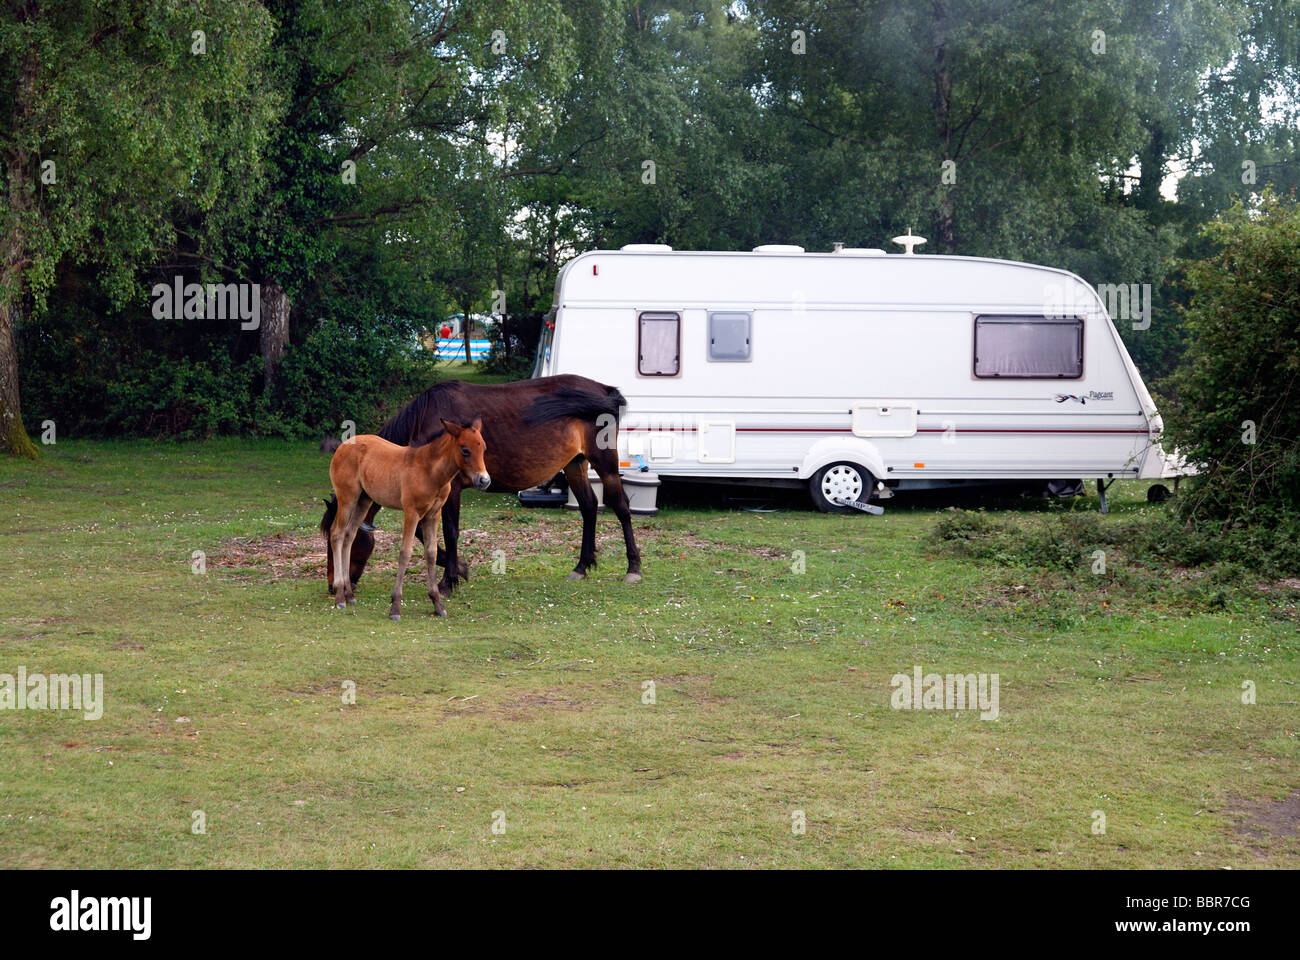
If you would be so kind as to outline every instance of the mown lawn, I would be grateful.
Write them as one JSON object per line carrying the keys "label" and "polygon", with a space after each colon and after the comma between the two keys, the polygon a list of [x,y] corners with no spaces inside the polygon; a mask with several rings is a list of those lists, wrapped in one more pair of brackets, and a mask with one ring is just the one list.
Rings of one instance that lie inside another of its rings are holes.
{"label": "mown lawn", "polygon": [[[1187,589],[1133,588],[1116,556],[1106,574],[1067,577],[961,559],[930,538],[943,505],[889,506],[884,517],[818,515],[789,500],[775,513],[744,512],[715,501],[675,507],[636,524],[645,555],[645,582],[628,586],[613,518],[600,518],[601,565],[588,582],[565,582],[577,552],[579,519],[571,512],[524,510],[513,498],[467,494],[464,519],[473,579],[449,600],[450,618],[435,620],[413,567],[403,622],[385,618],[394,567],[393,514],[353,610],[335,611],[323,588],[318,499],[328,493],[327,460],[312,444],[220,441],[191,445],[59,441],[39,464],[0,460],[0,671],[103,673],[107,705],[97,722],[73,712],[0,710],[0,866],[13,867],[687,867],[1300,867],[1293,794],[1299,785],[1297,584],[1243,582],[1203,604]],[[891,709],[892,675],[925,671],[1000,675],[1000,715]],[[1117,493],[1114,518],[1149,509],[1137,484]],[[1014,513],[1025,524],[1041,522],[1041,508]],[[1257,703],[1242,704],[1242,682],[1254,683]],[[204,551],[206,573],[191,572],[193,551]],[[506,572],[489,570],[495,550]]]}

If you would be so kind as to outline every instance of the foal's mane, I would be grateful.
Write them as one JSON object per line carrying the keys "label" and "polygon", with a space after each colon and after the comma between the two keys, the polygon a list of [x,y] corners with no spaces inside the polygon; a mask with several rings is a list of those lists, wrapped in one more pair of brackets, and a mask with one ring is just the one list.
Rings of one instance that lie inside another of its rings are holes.
{"label": "foal's mane", "polygon": [[[380,437],[400,445],[423,445],[446,433],[438,420],[449,413],[451,396],[459,385],[455,382],[436,383],[418,396],[388,421],[377,433]],[[425,429],[430,422],[435,426],[426,434]]]}

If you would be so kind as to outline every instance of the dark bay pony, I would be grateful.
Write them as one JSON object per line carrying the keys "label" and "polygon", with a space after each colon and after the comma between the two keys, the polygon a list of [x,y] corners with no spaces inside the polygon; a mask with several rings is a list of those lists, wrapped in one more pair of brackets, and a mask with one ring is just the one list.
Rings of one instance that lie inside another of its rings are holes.
{"label": "dark bay pony", "polygon": [[[586,472],[589,463],[602,481],[604,504],[612,510],[622,525],[628,565],[626,582],[641,580],[641,556],[635,542],[628,499],[622,487],[617,458],[617,421],[626,402],[618,389],[572,374],[493,385],[477,385],[455,380],[435,384],[400,411],[377,434],[398,445],[419,446],[442,431],[442,419],[465,423],[481,418],[485,465],[492,481],[489,492],[518,492],[543,483],[563,471],[578,503],[584,526],[579,559],[568,579],[582,579],[596,564],[595,529],[598,503]],[[459,513],[462,480],[454,477],[450,494],[441,511],[446,551],[438,550],[437,561],[446,569],[438,591],[448,595],[468,569],[458,557]],[[356,583],[374,546],[371,523],[379,507],[374,505],[352,543],[349,560],[351,583]],[[327,538],[338,505],[332,497],[320,526]],[[333,556],[329,557],[327,577],[333,583]]]}

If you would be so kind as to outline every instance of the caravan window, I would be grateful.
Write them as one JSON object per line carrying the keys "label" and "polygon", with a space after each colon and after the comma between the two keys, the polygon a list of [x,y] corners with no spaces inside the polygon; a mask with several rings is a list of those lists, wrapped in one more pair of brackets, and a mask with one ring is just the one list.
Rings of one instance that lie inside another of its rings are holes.
{"label": "caravan window", "polygon": [[1083,321],[1078,318],[1059,318],[1016,316],[982,316],[975,319],[974,352],[974,375],[979,378],[1077,379],[1083,374]]}
{"label": "caravan window", "polygon": [[638,373],[645,376],[677,376],[680,371],[680,314],[667,312],[641,312],[638,318]]}
{"label": "caravan window", "polygon": [[742,362],[751,360],[751,314],[744,312],[711,312],[708,317],[709,333],[709,344],[708,357],[710,361]]}

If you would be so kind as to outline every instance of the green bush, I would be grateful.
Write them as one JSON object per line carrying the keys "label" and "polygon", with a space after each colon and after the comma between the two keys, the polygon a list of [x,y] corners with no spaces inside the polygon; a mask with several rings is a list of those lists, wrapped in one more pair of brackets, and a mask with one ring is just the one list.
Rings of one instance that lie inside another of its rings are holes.
{"label": "green bush", "polygon": [[1212,257],[1185,265],[1191,301],[1184,314],[1188,345],[1182,365],[1167,383],[1172,401],[1166,408],[1166,443],[1202,469],[1178,500],[1181,516],[1191,524],[1190,531],[1233,532],[1233,542],[1255,543],[1271,555],[1286,555],[1283,542],[1300,540],[1300,204],[1267,194],[1258,209],[1234,208],[1205,227],[1206,236],[1221,247]]}
{"label": "green bush", "polygon": [[1095,513],[1065,511],[1025,516],[1013,513],[997,518],[981,512],[957,511],[939,519],[931,538],[957,554],[1006,566],[1044,571],[1070,571],[1086,568],[1094,551],[1102,548],[1111,557],[1122,557],[1124,563],[1167,573],[1173,568],[1206,568],[1214,581],[1240,580],[1247,572],[1264,577],[1281,578],[1300,574],[1300,541],[1261,524],[1199,525],[1170,512],[1149,510],[1132,517],[1103,517]]}
{"label": "green bush", "polygon": [[62,304],[26,323],[20,331],[24,403],[35,423],[53,418],[61,436],[137,436],[197,439],[217,435],[254,435],[302,437],[339,432],[342,420],[353,420],[361,432],[377,429],[387,416],[438,379],[431,353],[413,346],[411,337],[399,326],[372,320],[368,323],[321,320],[305,329],[301,342],[292,342],[283,362],[282,389],[271,396],[264,390],[262,360],[257,354],[233,355],[236,339],[226,333],[195,332],[128,313],[106,318],[74,305]]}
{"label": "green bush", "polygon": [[135,364],[122,370],[104,385],[107,402],[102,430],[119,435],[167,436],[188,439],[241,432],[252,418],[254,385],[260,375],[260,367],[253,359],[237,365],[229,357],[218,354],[199,363],[185,356],[175,361],[151,351],[143,351]]}
{"label": "green bush", "polygon": [[339,433],[342,420],[353,420],[359,432],[374,432],[388,416],[438,379],[434,355],[405,337],[375,335],[375,325],[346,324],[326,319],[314,326],[303,343],[294,346],[286,355],[283,367],[285,394],[277,407],[264,410],[258,423],[252,425],[256,432],[295,435],[311,432]]}
{"label": "green bush", "polygon": [[1085,557],[1103,541],[1101,525],[1097,515],[1073,512],[1041,514],[1022,519],[1014,515],[1006,518],[995,518],[981,512],[957,511],[940,519],[933,533],[936,539],[947,544],[960,554],[978,559],[986,559],[1003,565],[1048,570],[1072,570],[1083,564]]}

